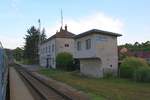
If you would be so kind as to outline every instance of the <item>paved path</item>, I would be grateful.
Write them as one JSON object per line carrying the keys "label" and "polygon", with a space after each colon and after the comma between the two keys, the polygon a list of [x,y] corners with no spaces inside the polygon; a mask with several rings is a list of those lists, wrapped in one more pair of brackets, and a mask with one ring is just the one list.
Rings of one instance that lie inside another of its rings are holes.
{"label": "paved path", "polygon": [[34,100],[34,99],[30,93],[28,89],[25,85],[24,83],[18,75],[18,74],[14,68],[12,67],[10,67],[9,73],[10,79],[9,77],[10,85],[10,100]]}

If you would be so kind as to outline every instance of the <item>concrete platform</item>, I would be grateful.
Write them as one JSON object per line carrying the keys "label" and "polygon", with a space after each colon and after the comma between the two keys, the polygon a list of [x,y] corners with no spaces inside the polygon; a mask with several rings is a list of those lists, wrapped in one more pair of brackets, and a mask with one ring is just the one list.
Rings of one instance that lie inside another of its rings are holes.
{"label": "concrete platform", "polygon": [[10,89],[10,100],[34,100],[34,99],[27,87],[26,87],[24,83],[21,79],[16,71],[13,67],[10,67],[9,72],[9,74],[10,78],[9,76],[10,85],[9,83]]}

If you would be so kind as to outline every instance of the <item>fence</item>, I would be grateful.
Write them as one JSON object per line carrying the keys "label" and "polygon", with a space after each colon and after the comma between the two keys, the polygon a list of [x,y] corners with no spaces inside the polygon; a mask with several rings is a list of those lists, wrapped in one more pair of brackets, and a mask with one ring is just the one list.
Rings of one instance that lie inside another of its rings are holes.
{"label": "fence", "polygon": [[2,46],[1,41],[0,44],[0,100],[5,100],[6,98],[7,85],[8,71],[7,58],[5,54],[5,51]]}

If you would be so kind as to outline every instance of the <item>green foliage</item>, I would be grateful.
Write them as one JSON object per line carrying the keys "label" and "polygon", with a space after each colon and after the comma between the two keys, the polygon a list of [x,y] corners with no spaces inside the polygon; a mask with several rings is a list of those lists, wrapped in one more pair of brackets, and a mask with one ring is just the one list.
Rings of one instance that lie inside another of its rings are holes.
{"label": "green foliage", "polygon": [[73,64],[73,57],[70,53],[64,52],[60,53],[56,56],[56,65],[58,69],[67,70],[67,71],[72,70],[74,69]]}
{"label": "green foliage", "polygon": [[150,96],[150,84],[148,83],[142,83],[134,82],[130,80],[126,79],[115,78],[103,79],[87,77],[83,76],[78,73],[73,71],[74,72],[69,72],[58,70],[46,69],[42,69],[38,71],[40,72],[39,73],[44,75],[46,76],[62,82],[67,84],[79,90],[84,92],[90,96],[92,100],[149,100]]}
{"label": "green foliage", "polygon": [[29,63],[29,65],[34,63],[32,61],[27,59],[24,59],[20,62],[23,64],[24,64],[28,65]]}
{"label": "green foliage", "polygon": [[46,37],[45,28],[43,28],[40,39],[41,41],[42,42],[46,40]]}
{"label": "green foliage", "polygon": [[108,72],[104,74],[104,78],[108,78],[106,79],[110,78],[114,78],[115,77],[112,72],[108,71],[110,72]]}
{"label": "green foliage", "polygon": [[17,48],[13,50],[13,57],[16,59],[14,60],[21,61],[23,58],[23,49],[18,47]]}
{"label": "green foliage", "polygon": [[134,79],[135,81],[144,82],[150,82],[150,68],[148,67],[145,67],[137,69],[134,75]]}
{"label": "green foliage", "polygon": [[141,43],[135,42],[134,44],[130,44],[126,43],[125,45],[121,45],[120,47],[125,47],[129,49],[131,51],[150,51],[150,41],[148,41]]}
{"label": "green foliage", "polygon": [[25,38],[25,45],[24,49],[25,47],[24,56],[26,60],[27,58],[30,62],[34,63],[37,63],[38,61],[38,49],[39,35],[37,34],[39,34],[37,29],[33,26],[27,31],[27,34]]}
{"label": "green foliage", "polygon": [[143,68],[148,67],[149,67],[147,63],[144,59],[132,57],[128,57],[124,59],[120,67],[120,76],[124,78],[133,78],[134,75],[137,69],[140,68],[145,67]]}
{"label": "green foliage", "polygon": [[128,58],[128,54],[126,53],[120,53],[119,56],[119,60],[122,60],[126,58],[127,56]]}
{"label": "green foliage", "polygon": [[[28,62],[33,63],[38,63],[38,57],[39,59],[38,54],[38,49],[39,39],[41,43],[43,41],[46,39],[45,31],[43,28],[42,34],[41,34],[38,29],[36,29],[33,25],[31,28],[27,30],[27,34],[24,39],[25,39],[25,43],[24,50],[25,48],[24,53],[24,57],[27,61],[28,59]],[[40,37],[40,39],[38,38]],[[39,35],[40,33],[40,36]]]}

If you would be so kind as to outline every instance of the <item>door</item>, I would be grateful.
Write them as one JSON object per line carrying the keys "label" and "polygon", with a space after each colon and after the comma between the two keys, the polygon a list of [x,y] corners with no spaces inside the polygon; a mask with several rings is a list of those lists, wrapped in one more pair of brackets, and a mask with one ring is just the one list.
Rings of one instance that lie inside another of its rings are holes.
{"label": "door", "polygon": [[46,68],[50,67],[49,66],[49,59],[47,57],[46,64]]}

